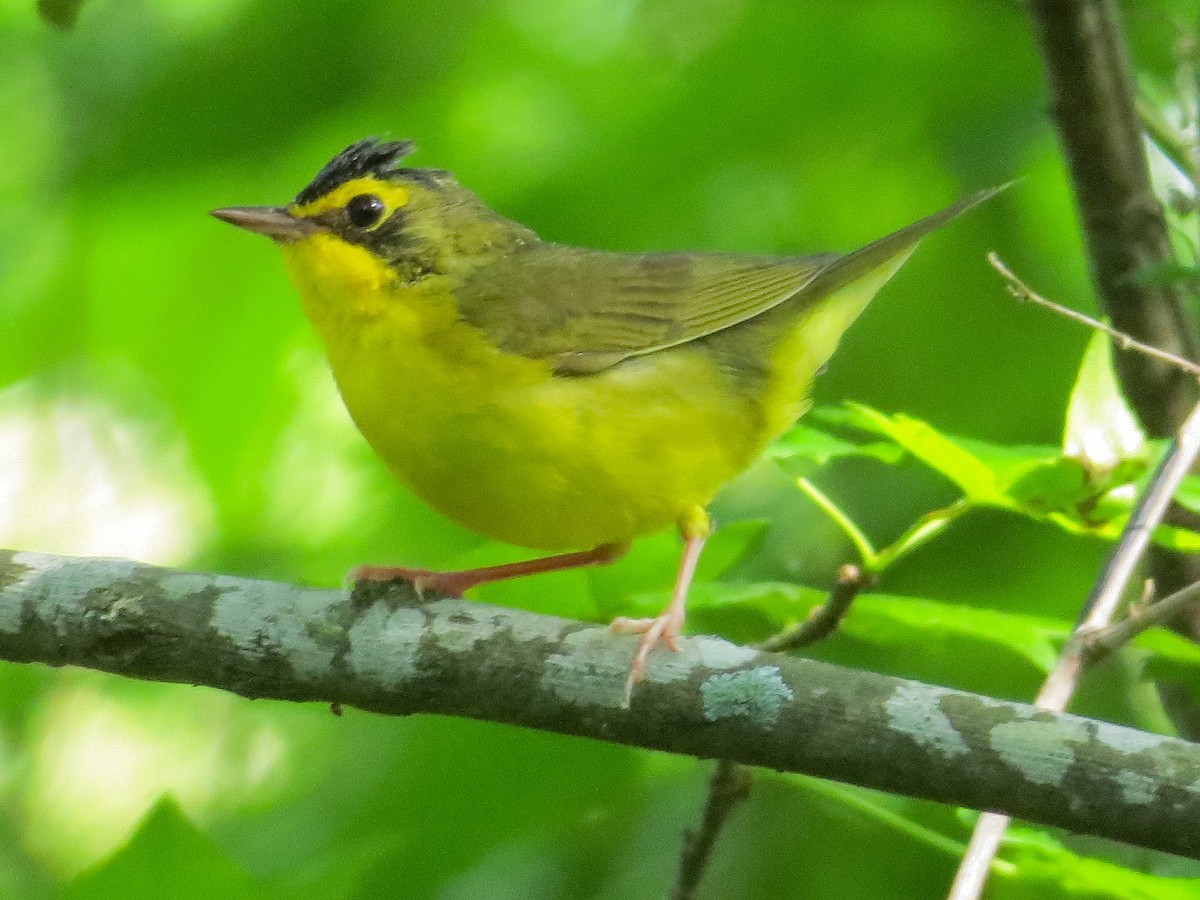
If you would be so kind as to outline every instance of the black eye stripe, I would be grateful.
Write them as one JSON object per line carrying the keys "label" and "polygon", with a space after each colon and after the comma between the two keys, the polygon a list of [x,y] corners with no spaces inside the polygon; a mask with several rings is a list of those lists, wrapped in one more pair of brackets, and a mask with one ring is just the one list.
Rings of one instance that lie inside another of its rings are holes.
{"label": "black eye stripe", "polygon": [[350,199],[345,206],[346,214],[351,224],[359,228],[369,228],[379,222],[386,208],[381,198],[372,194],[361,194]]}

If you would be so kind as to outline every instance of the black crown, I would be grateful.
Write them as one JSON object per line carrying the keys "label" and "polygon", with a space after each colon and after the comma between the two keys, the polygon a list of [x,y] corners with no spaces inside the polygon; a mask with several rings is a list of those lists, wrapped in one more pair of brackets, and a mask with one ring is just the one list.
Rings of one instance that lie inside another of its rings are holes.
{"label": "black crown", "polygon": [[383,178],[400,171],[397,163],[415,150],[414,142],[407,140],[383,142],[372,137],[351,145],[336,155],[319,171],[310,184],[297,195],[294,203],[301,205],[309,203],[328,193],[340,185],[356,178],[371,176]]}

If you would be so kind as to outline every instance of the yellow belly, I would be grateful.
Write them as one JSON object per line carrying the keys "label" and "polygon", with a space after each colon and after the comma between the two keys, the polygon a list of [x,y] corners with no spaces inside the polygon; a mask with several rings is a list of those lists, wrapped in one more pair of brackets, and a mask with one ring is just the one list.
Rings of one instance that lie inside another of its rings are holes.
{"label": "yellow belly", "polygon": [[528,547],[549,550],[580,548],[625,541],[672,524],[685,510],[704,503],[760,450],[753,405],[733,394],[699,350],[684,348],[628,361],[600,374],[577,377],[553,376],[546,364],[501,353],[485,345],[471,327],[453,322],[431,333],[416,334],[406,313],[399,309],[363,327],[352,347],[330,350],[331,364],[348,409],[365,437],[398,478],[433,507],[464,526],[489,537]]}

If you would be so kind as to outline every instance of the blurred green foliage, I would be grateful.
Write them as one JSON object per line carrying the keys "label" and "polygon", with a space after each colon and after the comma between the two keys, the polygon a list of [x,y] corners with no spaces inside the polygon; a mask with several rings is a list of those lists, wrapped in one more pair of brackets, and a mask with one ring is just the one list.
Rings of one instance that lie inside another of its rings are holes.
{"label": "blurred green foliage", "polygon": [[[1007,299],[983,252],[995,249],[1040,292],[1086,309],[1091,305],[1080,238],[1021,4],[989,0],[751,3],[740,0],[383,0],[284,4],[255,0],[0,1],[0,340],[0,545],[32,550],[132,556],[154,562],[334,585],[362,561],[448,566],[514,557],[437,517],[392,481],[349,424],[273,248],[207,218],[210,207],[288,200],[333,152],[366,134],[417,139],[417,164],[449,168],[494,206],[556,240],[613,249],[713,249],[781,253],[852,248],[976,189],[1020,177],[1016,187],[927,243],[850,334],[815,390],[819,403],[852,399],[968,441],[1057,447],[1086,333]],[[0,898],[79,897],[191,896],[198,885],[230,897],[644,898],[663,896],[674,875],[680,832],[697,818],[707,770],[690,760],[472,722],[406,719],[248,701],[201,689],[0,665]],[[881,588],[818,653],[840,661],[1027,699],[1086,593],[1108,544],[1033,515],[979,508],[887,568]],[[944,893],[969,826],[944,807],[801,779],[765,777],[720,844],[704,897],[926,898]],[[718,498],[719,531],[706,563],[698,589],[694,625],[757,640],[814,604],[855,549],[781,466],[765,461]],[[862,453],[827,435],[813,479],[879,547],[962,494],[935,470],[880,444]],[[677,540],[651,537],[610,570],[553,574],[480,592],[488,600],[599,620],[655,601],[673,579]],[[1196,665],[1189,648],[1155,641],[1112,659],[1086,686],[1079,709],[1147,727],[1169,727],[1141,674],[1148,659],[1190,681]],[[1180,0],[1129,17],[1139,67],[1169,85]],[[1111,896],[1069,887],[1076,855],[1046,843],[1023,851],[1037,896]],[[1114,883],[1102,865],[1196,877],[1194,866],[1090,841],[1087,884]]]}

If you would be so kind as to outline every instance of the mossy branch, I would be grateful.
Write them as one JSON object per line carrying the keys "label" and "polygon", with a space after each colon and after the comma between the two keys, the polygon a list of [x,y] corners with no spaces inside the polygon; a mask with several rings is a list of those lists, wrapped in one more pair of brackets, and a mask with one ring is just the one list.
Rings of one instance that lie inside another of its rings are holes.
{"label": "mossy branch", "polygon": [[679,653],[657,653],[628,710],[621,707],[623,687],[635,641],[595,625],[452,599],[416,596],[401,587],[374,586],[354,594],[224,576],[188,573],[130,562],[0,551],[0,658],[20,662],[83,666],[143,679],[208,685],[250,697],[339,703],[387,714],[432,713],[477,718],[649,748],[814,775],[971,808],[1001,810],[1025,819],[1200,858],[1200,745],[954,690],[752,649],[705,636],[683,639]]}

